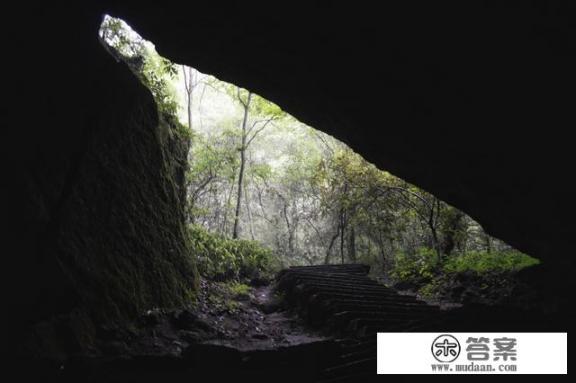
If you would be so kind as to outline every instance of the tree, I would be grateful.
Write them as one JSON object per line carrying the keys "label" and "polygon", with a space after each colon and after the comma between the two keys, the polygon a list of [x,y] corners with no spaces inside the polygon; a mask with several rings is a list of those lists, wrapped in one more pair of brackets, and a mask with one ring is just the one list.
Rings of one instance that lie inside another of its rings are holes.
{"label": "tree", "polygon": [[243,111],[243,116],[240,127],[241,133],[241,143],[238,149],[240,157],[240,164],[238,177],[236,205],[233,230],[232,237],[235,239],[239,237],[240,223],[240,217],[242,205],[242,198],[244,177],[246,166],[246,155],[248,149],[256,137],[272,122],[280,118],[283,113],[280,108],[249,91],[244,90],[235,86],[236,95],[236,99],[242,107]]}
{"label": "tree", "polygon": [[200,83],[198,71],[190,67],[182,65],[181,67],[183,76],[183,80],[185,93],[185,99],[187,114],[188,127],[193,130],[193,108],[194,92]]}
{"label": "tree", "polygon": [[197,135],[192,149],[190,158],[195,158],[190,163],[190,169],[187,175],[188,204],[187,208],[188,216],[188,222],[195,223],[197,218],[202,215],[206,215],[201,207],[203,198],[210,194],[213,198],[211,202],[207,202],[212,206],[212,210],[216,211],[219,204],[216,200],[226,187],[225,185],[235,178],[235,170],[237,167],[237,157],[234,155],[235,137],[225,130],[222,134],[208,136]]}

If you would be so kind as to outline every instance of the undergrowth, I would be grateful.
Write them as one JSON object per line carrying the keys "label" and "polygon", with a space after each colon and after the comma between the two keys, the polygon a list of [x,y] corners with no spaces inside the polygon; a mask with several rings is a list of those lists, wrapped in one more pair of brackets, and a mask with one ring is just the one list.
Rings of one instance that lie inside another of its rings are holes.
{"label": "undergrowth", "polygon": [[514,275],[524,268],[539,264],[538,260],[515,250],[492,252],[471,251],[461,254],[454,255],[442,261],[433,249],[425,248],[420,248],[415,254],[397,253],[395,257],[389,274],[396,286],[415,291],[421,296],[429,298],[448,298],[452,300],[461,301],[474,296],[475,300],[493,296],[494,301],[504,297],[507,293],[513,291],[514,285]]}
{"label": "undergrowth", "polygon": [[190,241],[193,254],[197,262],[198,269],[201,275],[214,281],[248,281],[256,279],[269,279],[274,269],[272,251],[255,241],[236,239],[229,239],[209,232],[197,225],[189,225],[189,231]]}

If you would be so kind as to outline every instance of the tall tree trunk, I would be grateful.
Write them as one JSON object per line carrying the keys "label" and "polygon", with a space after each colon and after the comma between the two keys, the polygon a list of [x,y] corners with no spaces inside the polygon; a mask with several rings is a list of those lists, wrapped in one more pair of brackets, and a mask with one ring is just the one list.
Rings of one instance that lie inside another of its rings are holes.
{"label": "tall tree trunk", "polygon": [[390,253],[390,256],[384,258],[384,264],[387,269],[387,270],[392,268],[393,264],[393,260],[396,253],[395,251],[395,247],[394,240],[392,236],[388,236],[387,238],[389,243],[390,250],[389,255]]}
{"label": "tall tree trunk", "polygon": [[[243,181],[245,165],[245,150],[241,148],[240,153],[240,158],[241,158],[239,174],[237,188],[237,197],[235,213],[234,224],[233,229],[233,233],[232,238],[237,239],[239,235],[240,218],[242,201]],[[244,144],[244,138],[243,140],[243,146]]]}
{"label": "tall tree trunk", "polygon": [[196,85],[195,82],[195,77],[192,68],[182,65],[183,78],[184,82],[184,89],[186,94],[187,114],[187,120],[189,129],[192,130],[193,126],[192,125],[192,118],[193,96],[193,92]]}
{"label": "tall tree trunk", "polygon": [[377,231],[379,232],[375,235],[375,240],[377,244],[378,250],[379,253],[383,264],[387,264],[388,259],[387,259],[384,242],[383,236],[381,231]]}
{"label": "tall tree trunk", "polygon": [[237,195],[237,199],[234,223],[233,232],[232,238],[237,239],[239,235],[239,223],[241,211],[243,182],[245,168],[246,162],[247,128],[247,124],[252,93],[250,91],[248,94],[246,103],[243,103],[244,113],[242,124],[242,138],[240,150],[240,167],[238,180]]}
{"label": "tall tree trunk", "polygon": [[184,86],[186,94],[187,108],[187,112],[188,126],[191,130],[193,127],[192,121],[193,111],[193,95],[195,87],[198,85],[197,72],[193,68],[187,67],[183,65],[182,67],[184,82]]}
{"label": "tall tree trunk", "polygon": [[431,204],[431,208],[429,214],[428,221],[427,223],[431,233],[432,245],[436,253],[437,253],[438,259],[443,260],[443,255],[440,247],[440,243],[436,225],[438,221],[437,216],[439,213],[439,200],[435,198]]}
{"label": "tall tree trunk", "polygon": [[187,94],[188,101],[187,104],[187,116],[189,129],[193,130],[192,129],[193,124],[192,121],[192,113],[193,95],[191,91]]}
{"label": "tall tree trunk", "polygon": [[245,185],[244,186],[244,197],[246,206],[246,210],[248,214],[249,223],[249,227],[252,241],[253,240],[255,240],[255,236],[253,219],[252,212],[250,208],[250,205],[248,192]]}
{"label": "tall tree trunk", "polygon": [[332,237],[328,247],[327,250],[324,262],[324,264],[329,264],[329,261],[332,249],[337,238],[339,237],[340,233],[340,225],[339,223],[337,229],[335,233]]}
{"label": "tall tree trunk", "polygon": [[286,224],[288,235],[288,253],[292,258],[294,255],[294,233],[295,229],[293,224],[290,222],[289,215],[289,207],[287,202],[285,198],[283,197],[282,196],[283,204],[283,212]]}
{"label": "tall tree trunk", "polygon": [[429,225],[429,226],[431,233],[432,245],[437,254],[440,259],[442,256],[442,252],[440,248],[438,234],[436,228],[433,224]]}
{"label": "tall tree trunk", "polygon": [[356,236],[354,226],[351,226],[349,236],[349,257],[352,262],[356,262]]}
{"label": "tall tree trunk", "polygon": [[221,234],[224,235],[228,234],[227,233],[228,223],[228,217],[229,209],[231,202],[234,189],[234,187],[235,177],[231,182],[227,198],[224,207],[224,213],[223,217]]}

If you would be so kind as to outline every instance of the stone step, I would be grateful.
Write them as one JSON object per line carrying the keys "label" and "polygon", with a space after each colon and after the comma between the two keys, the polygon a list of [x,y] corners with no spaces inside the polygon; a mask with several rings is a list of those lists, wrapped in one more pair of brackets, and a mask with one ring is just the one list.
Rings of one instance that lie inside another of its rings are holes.
{"label": "stone step", "polygon": [[443,313],[438,307],[429,305],[411,296],[403,295],[367,277],[370,268],[360,265],[323,265],[319,266],[294,267],[278,273],[277,290],[284,294],[287,303],[298,311],[301,316],[311,324],[334,334],[341,339],[336,342],[340,348],[340,355],[334,359],[334,365],[325,371],[326,382],[353,381],[361,381],[365,377],[373,377],[376,369],[376,333],[380,331],[402,331],[408,329],[425,328],[442,321]]}

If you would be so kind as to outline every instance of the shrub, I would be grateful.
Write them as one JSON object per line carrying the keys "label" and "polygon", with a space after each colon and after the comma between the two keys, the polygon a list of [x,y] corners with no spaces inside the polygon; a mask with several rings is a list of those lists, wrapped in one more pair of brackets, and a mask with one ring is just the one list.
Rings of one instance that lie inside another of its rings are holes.
{"label": "shrub", "polygon": [[222,236],[210,233],[200,226],[192,225],[189,228],[191,247],[197,261],[199,270],[202,275],[208,278],[221,281],[251,279],[263,277],[270,272],[270,266],[272,262],[272,252],[255,241],[229,239]]}
{"label": "shrub", "polygon": [[397,287],[404,289],[408,288],[417,291],[422,296],[429,298],[443,298],[454,301],[472,300],[478,302],[495,302],[508,296],[516,284],[514,278],[516,272],[526,267],[538,264],[538,260],[515,250],[488,253],[479,251],[472,251],[449,257],[445,262],[440,263],[435,251],[421,247],[416,254],[397,253],[390,274]]}
{"label": "shrub", "polygon": [[439,260],[437,254],[433,249],[425,248],[421,248],[414,254],[407,254],[401,251],[395,254],[393,267],[391,274],[392,278],[398,281],[406,282],[416,284],[421,284],[431,280],[434,276]]}
{"label": "shrub", "polygon": [[249,297],[249,294],[251,290],[251,287],[243,283],[235,281],[230,282],[226,285],[231,296],[237,299],[244,299]]}
{"label": "shrub", "polygon": [[475,272],[479,274],[495,271],[517,271],[529,266],[539,264],[538,260],[520,252],[515,250],[509,250],[511,251],[493,252],[488,253],[477,251],[473,251],[449,258],[444,267],[444,271],[451,273],[460,273],[468,271]]}

